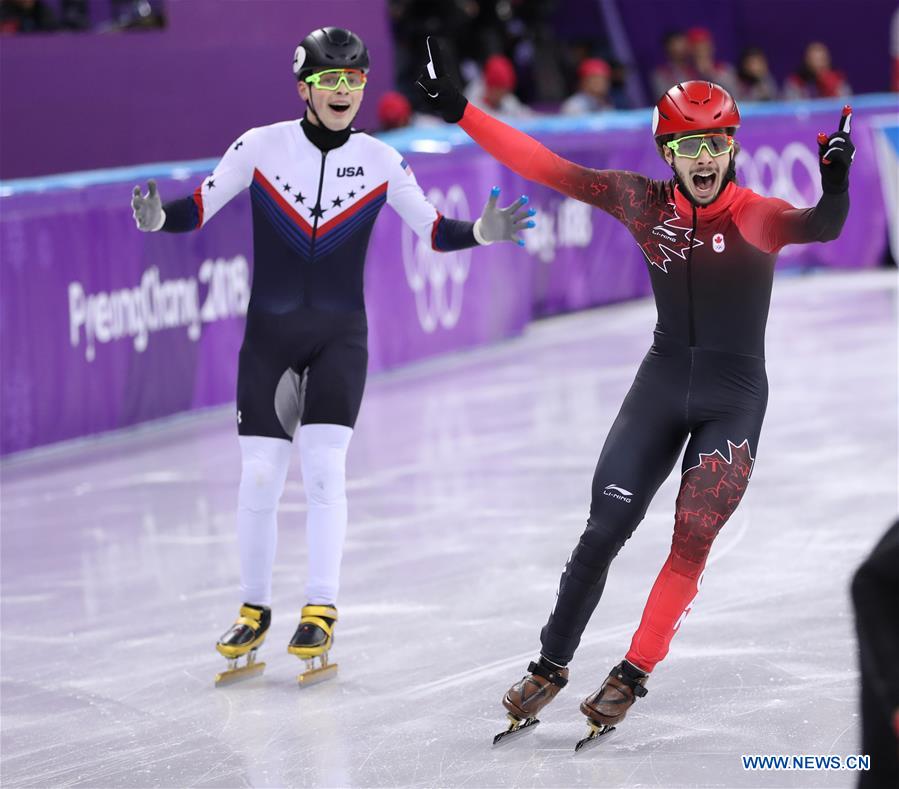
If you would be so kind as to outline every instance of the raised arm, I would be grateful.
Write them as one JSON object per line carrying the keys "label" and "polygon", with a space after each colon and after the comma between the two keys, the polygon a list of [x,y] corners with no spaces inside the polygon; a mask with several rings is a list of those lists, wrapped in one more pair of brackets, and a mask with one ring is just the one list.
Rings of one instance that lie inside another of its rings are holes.
{"label": "raised arm", "polygon": [[598,170],[582,166],[558,156],[532,137],[488,115],[467,101],[447,73],[439,46],[430,37],[427,42],[429,61],[418,82],[427,95],[429,101],[448,122],[458,123],[486,152],[524,178],[552,188],[565,195],[601,208],[622,221],[627,221],[622,205],[633,206],[647,191],[650,180],[636,173],[612,170]]}
{"label": "raised arm", "polygon": [[838,131],[828,137],[822,133],[818,135],[819,157],[823,194],[813,208],[799,209],[780,199],[754,196],[742,206],[736,218],[742,234],[750,243],[766,251],[776,251],[787,244],[831,241],[839,236],[849,211],[848,175],[855,150],[850,138],[851,122],[851,108],[847,105],[842,112]]}

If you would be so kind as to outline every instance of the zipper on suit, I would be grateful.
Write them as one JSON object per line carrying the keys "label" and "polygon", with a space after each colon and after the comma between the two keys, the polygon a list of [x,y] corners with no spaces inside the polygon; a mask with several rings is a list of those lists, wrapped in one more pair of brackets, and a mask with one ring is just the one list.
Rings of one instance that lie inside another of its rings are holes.
{"label": "zipper on suit", "polygon": [[314,214],[314,218],[310,250],[310,260],[314,258],[318,220],[321,213],[321,196],[322,192],[327,151],[321,151],[321,165],[319,182]]}
{"label": "zipper on suit", "polygon": [[697,226],[697,209],[695,205],[692,205],[692,228],[686,266],[687,290],[687,299],[689,342],[691,348],[695,346],[696,339],[695,334],[695,326],[693,296],[692,261],[692,256]]}

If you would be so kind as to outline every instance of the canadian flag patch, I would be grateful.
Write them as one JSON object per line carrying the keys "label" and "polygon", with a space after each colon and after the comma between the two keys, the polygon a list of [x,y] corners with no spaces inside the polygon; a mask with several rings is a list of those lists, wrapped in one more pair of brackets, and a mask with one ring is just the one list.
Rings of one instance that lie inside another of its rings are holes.
{"label": "canadian flag patch", "polygon": [[720,233],[716,233],[712,239],[713,249],[716,253],[720,253],[724,251],[725,247],[724,235]]}

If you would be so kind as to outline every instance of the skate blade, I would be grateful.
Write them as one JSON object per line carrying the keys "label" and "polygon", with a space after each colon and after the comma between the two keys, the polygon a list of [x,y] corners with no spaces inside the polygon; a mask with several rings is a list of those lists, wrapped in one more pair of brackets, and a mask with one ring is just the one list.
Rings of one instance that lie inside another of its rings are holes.
{"label": "skate blade", "polygon": [[596,745],[602,739],[606,737],[616,730],[614,726],[610,726],[602,724],[598,724],[588,721],[588,725],[589,729],[587,737],[580,740],[575,747],[575,752],[587,749]]}
{"label": "skate blade", "polygon": [[329,665],[300,673],[297,677],[297,683],[301,688],[321,683],[337,675],[338,664],[329,664]]}
{"label": "skate blade", "polygon": [[540,722],[538,718],[529,718],[521,719],[516,717],[511,714],[506,714],[509,721],[509,728],[506,730],[497,734],[493,739],[493,745],[496,746],[500,744],[517,738],[526,733],[532,732]]}
{"label": "skate blade", "polygon": [[263,662],[255,662],[238,668],[227,670],[217,674],[215,678],[215,687],[219,687],[229,685],[252,677],[262,673],[267,665]]}

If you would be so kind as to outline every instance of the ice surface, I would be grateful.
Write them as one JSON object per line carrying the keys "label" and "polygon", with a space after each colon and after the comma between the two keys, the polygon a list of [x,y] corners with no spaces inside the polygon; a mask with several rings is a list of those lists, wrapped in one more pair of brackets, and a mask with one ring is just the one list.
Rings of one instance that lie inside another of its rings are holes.
{"label": "ice surface", "polygon": [[611,739],[575,757],[572,746],[587,731],[577,706],[623,654],[670,543],[677,478],[669,479],[612,569],[606,591],[572,666],[572,680],[531,735],[494,750],[490,740],[505,724],[500,698],[534,655],[561,570],[585,523],[592,471],[604,437],[650,339],[655,308],[644,301],[541,322],[520,339],[370,380],[349,459],[350,524],[334,658],[341,665],[337,680],[300,691],[293,680],[302,665],[285,651],[300,608],[305,570],[302,488],[295,459],[282,508],[272,630],[260,657],[269,664],[262,678],[216,690],[212,678],[225,664],[212,647],[236,615],[237,570],[233,518],[240,462],[230,407],[3,465],[2,514],[2,775],[3,786],[179,787],[412,786],[772,787],[853,786],[850,772],[743,772],[740,754],[854,754],[860,742],[853,622],[846,588],[852,571],[897,511],[897,338],[895,273],[778,279],[768,335],[770,404],[749,494],[715,544],[700,596],[642,699]]}

